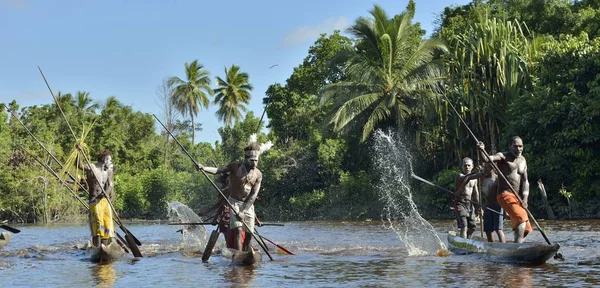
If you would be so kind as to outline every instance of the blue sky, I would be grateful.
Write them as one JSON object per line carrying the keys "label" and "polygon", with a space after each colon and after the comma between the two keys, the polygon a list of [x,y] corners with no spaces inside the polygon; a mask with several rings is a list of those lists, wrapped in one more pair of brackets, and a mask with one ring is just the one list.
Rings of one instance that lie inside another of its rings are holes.
{"label": "blue sky", "polygon": [[[257,116],[263,112],[262,99],[269,85],[276,82],[283,83],[307,55],[308,49],[321,33],[330,33],[336,29],[343,30],[360,16],[367,16],[374,3],[380,5],[391,15],[404,11],[408,0],[385,0],[375,1],[353,0],[287,1],[283,0],[245,1],[213,1],[149,0],[141,1],[0,0],[0,102],[10,102],[15,98],[20,106],[27,106],[52,103],[52,99],[37,69],[38,65],[42,68],[54,92],[73,93],[86,90],[93,99],[102,103],[110,96],[114,96],[121,102],[137,111],[159,114],[161,110],[155,95],[164,78],[172,76],[184,77],[184,63],[198,59],[211,74],[213,82],[216,76],[224,77],[224,68],[234,64],[250,75],[250,81],[254,86],[250,108]],[[468,0],[416,0],[416,20],[429,34],[434,28],[434,21],[446,6],[467,4]],[[215,116],[216,107],[212,106],[207,110],[202,110],[197,119],[204,129],[196,135],[196,142],[213,142],[221,140],[216,128],[222,125]]]}

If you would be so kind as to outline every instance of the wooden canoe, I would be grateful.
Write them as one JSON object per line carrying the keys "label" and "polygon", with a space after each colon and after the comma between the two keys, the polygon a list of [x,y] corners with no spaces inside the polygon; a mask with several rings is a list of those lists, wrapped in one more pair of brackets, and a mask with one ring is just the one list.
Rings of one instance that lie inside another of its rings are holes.
{"label": "wooden canoe", "polygon": [[1,249],[6,245],[9,243],[12,238],[11,234],[7,232],[1,232],[0,235],[0,249]]}
{"label": "wooden canoe", "polygon": [[260,263],[262,260],[262,254],[257,250],[251,247],[250,251],[236,251],[233,253],[232,260],[232,264],[242,266],[248,266]]}
{"label": "wooden canoe", "polygon": [[101,244],[100,247],[93,246],[90,241],[86,249],[87,252],[90,256],[90,261],[96,263],[105,263],[113,261],[122,258],[125,254],[124,250],[120,247],[116,241],[111,242],[109,245]]}
{"label": "wooden canoe", "polygon": [[510,263],[528,265],[539,265],[543,264],[557,253],[560,247],[558,243],[551,245],[531,242],[517,243],[512,243],[489,242],[485,239],[475,236],[471,239],[466,239],[455,235],[455,232],[449,232],[448,235],[449,250],[456,254],[475,254],[480,256],[491,262]]}

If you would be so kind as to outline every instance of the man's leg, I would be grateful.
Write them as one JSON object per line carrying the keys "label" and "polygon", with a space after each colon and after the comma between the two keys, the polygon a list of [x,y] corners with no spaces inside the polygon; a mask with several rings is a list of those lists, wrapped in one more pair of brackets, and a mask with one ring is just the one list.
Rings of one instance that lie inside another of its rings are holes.
{"label": "man's leg", "polygon": [[465,238],[466,240],[467,236],[467,217],[465,216],[460,216],[461,227],[460,228],[460,237]]}
{"label": "man's leg", "polygon": [[239,227],[235,229],[235,242],[234,240],[236,250],[243,250],[242,236],[243,228],[241,227]]}
{"label": "man's leg", "polygon": [[251,247],[251,244],[252,234],[248,232],[247,231],[245,236],[244,243],[244,251],[250,251]]}
{"label": "man's leg", "polygon": [[90,209],[90,213],[89,215],[92,238],[92,245],[95,247],[100,247],[101,241],[101,235],[100,231],[101,227],[101,223],[98,211],[97,203],[95,201],[94,203],[90,203],[89,207]]}
{"label": "man's leg", "polygon": [[469,227],[467,230],[467,238],[470,239],[471,239],[473,234],[475,230],[473,227]]}
{"label": "man's leg", "polygon": [[244,247],[245,251],[250,251],[251,247],[252,235],[254,234],[250,231],[254,231],[255,227],[255,218],[256,216],[254,210],[254,206],[252,205],[248,207],[244,214],[244,220],[249,230],[245,231]]}
{"label": "man's leg", "polygon": [[526,223],[522,223],[518,225],[517,226],[514,232],[515,239],[514,242],[517,243],[523,243],[525,231]]}
{"label": "man's leg", "polygon": [[503,232],[503,230],[498,230],[496,231],[500,242],[502,243],[506,243],[505,236]]}
{"label": "man's leg", "polygon": [[494,238],[492,232],[487,231],[485,232],[487,237],[488,242],[494,242]]}

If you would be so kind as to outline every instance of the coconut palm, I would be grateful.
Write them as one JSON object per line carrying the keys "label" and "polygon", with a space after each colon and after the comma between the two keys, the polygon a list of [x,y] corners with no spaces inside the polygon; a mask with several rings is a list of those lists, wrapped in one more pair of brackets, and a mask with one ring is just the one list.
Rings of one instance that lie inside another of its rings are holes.
{"label": "coconut palm", "polygon": [[228,127],[232,125],[235,119],[235,123],[243,117],[241,112],[246,112],[247,110],[245,104],[249,104],[251,97],[250,91],[254,88],[249,82],[249,75],[244,72],[240,72],[240,67],[238,66],[232,65],[229,69],[225,68],[226,79],[224,80],[219,77],[216,78],[218,87],[215,91],[216,95],[213,104],[218,104],[219,108],[216,113],[218,119],[225,123]]}
{"label": "coconut palm", "polygon": [[185,81],[176,76],[169,78],[168,85],[173,88],[172,100],[177,110],[181,112],[184,115],[188,115],[191,117],[192,139],[192,145],[194,144],[195,132],[195,125],[194,118],[198,113],[201,107],[208,108],[209,102],[208,96],[214,95],[214,92],[210,86],[211,82],[208,71],[204,70],[204,66],[198,63],[198,60],[195,60],[190,63],[185,62],[185,69],[186,79]]}
{"label": "coconut palm", "polygon": [[81,115],[85,116],[85,115],[90,113],[94,113],[96,109],[100,108],[100,104],[97,102],[93,102],[93,101],[89,95],[91,93],[87,92],[78,91],[76,94],[76,109],[78,114]]}
{"label": "coconut palm", "polygon": [[349,80],[326,86],[321,100],[322,104],[331,103],[334,110],[327,123],[332,126],[334,132],[349,132],[356,127],[362,128],[361,141],[365,141],[377,126],[386,123],[401,127],[406,119],[413,115],[418,107],[436,95],[441,79],[441,72],[433,61],[434,54],[439,51],[448,51],[444,44],[436,40],[425,40],[415,45],[411,22],[414,10],[390,18],[381,7],[374,5],[374,9],[370,12],[372,19],[361,17],[347,30],[359,40],[354,52],[344,69]]}

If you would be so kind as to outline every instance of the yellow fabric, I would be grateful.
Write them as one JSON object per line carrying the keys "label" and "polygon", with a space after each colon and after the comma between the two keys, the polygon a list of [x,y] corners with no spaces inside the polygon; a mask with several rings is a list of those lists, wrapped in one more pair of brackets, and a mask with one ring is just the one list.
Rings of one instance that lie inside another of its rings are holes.
{"label": "yellow fabric", "polygon": [[90,203],[90,221],[92,236],[99,236],[103,239],[108,239],[114,236],[114,228],[112,220],[112,212],[109,205],[107,198],[102,198],[91,201],[96,203]]}

